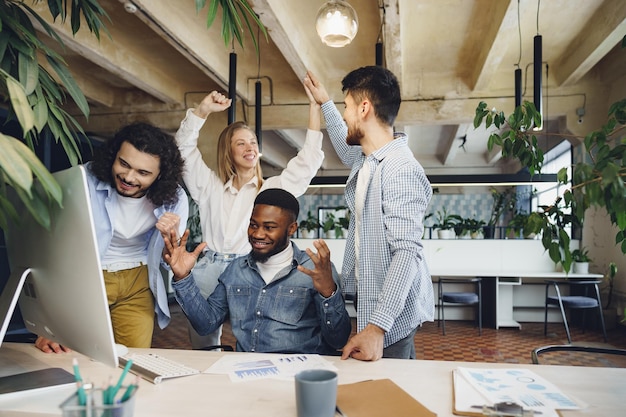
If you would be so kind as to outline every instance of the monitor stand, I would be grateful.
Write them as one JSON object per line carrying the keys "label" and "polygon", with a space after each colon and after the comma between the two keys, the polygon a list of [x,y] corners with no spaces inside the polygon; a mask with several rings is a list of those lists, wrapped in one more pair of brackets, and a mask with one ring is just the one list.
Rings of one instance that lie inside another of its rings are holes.
{"label": "monitor stand", "polygon": [[[69,384],[74,384],[75,380],[72,374],[60,368],[49,368],[39,370],[14,374],[0,377],[0,398],[5,394]],[[6,333],[20,294],[26,278],[30,274],[31,268],[14,268],[0,296],[0,317],[4,318],[0,326],[0,345],[1,345]]]}
{"label": "monitor stand", "polygon": [[0,325],[0,347],[3,341],[16,306],[26,278],[31,272],[31,268],[25,268],[15,267],[12,271],[5,286],[0,295],[0,317],[4,317],[3,321]]}

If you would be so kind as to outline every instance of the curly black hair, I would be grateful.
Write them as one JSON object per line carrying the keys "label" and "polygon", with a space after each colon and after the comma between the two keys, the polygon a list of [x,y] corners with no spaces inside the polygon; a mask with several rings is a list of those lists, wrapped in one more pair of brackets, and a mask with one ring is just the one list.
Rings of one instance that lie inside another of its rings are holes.
{"label": "curly black hair", "polygon": [[127,142],[140,151],[159,157],[160,163],[160,174],[153,184],[149,187],[146,196],[155,206],[172,205],[178,201],[177,194],[177,188],[182,182],[183,160],[173,137],[159,128],[147,123],[137,122],[120,129],[95,156],[90,168],[91,172],[100,180],[109,183],[114,186],[111,169],[123,142]]}

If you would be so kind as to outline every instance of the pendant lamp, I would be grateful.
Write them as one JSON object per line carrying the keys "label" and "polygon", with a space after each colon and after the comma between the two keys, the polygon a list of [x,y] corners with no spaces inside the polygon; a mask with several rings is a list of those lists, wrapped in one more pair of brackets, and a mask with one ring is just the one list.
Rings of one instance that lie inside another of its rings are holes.
{"label": "pendant lamp", "polygon": [[316,30],[323,43],[331,47],[342,47],[347,45],[353,40],[357,33],[358,29],[358,17],[353,7],[345,1],[341,0],[330,0],[323,5],[319,10],[316,19]]}

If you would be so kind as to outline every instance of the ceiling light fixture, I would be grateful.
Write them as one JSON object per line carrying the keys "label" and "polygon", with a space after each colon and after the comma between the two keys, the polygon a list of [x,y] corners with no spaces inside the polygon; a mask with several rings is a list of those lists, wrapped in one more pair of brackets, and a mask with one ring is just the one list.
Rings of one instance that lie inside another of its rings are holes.
{"label": "ceiling light fixture", "polygon": [[[542,124],[543,124],[542,94],[542,37],[539,33],[539,16],[540,0],[538,0],[537,11],[537,34],[534,38],[533,65],[533,71],[534,77],[533,81],[534,95],[534,104],[536,109],[542,117]],[[539,132],[542,128],[542,125],[537,125],[532,129]]]}
{"label": "ceiling light fixture", "polygon": [[341,0],[328,0],[318,11],[316,19],[316,30],[323,43],[331,47],[342,47],[347,45],[353,40],[357,33],[358,29],[358,17],[353,7],[345,1]]}
{"label": "ceiling light fixture", "polygon": [[384,2],[379,4],[379,8],[381,11],[381,23],[379,32],[377,40],[375,47],[375,64],[378,66],[383,66],[384,58],[383,30],[385,23],[385,11]]}
{"label": "ceiling light fixture", "polygon": [[518,0],[518,5],[517,9],[518,19],[519,45],[519,56],[514,73],[515,87],[515,108],[519,107],[522,103],[522,71],[520,67],[521,58],[522,54],[522,39],[520,17],[520,0]]}

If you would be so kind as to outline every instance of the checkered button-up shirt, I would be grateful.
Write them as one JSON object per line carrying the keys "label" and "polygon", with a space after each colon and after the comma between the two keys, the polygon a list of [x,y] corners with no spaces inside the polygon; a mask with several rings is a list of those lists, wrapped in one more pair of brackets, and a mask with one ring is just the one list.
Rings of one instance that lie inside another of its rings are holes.
{"label": "checkered button-up shirt", "polygon": [[385,330],[385,347],[402,339],[423,322],[434,320],[434,297],[430,274],[425,260],[421,239],[424,230],[423,219],[432,194],[432,189],[419,162],[414,158],[404,134],[396,134],[396,139],[366,157],[359,146],[350,146],[345,143],[347,128],[334,104],[328,101],[322,105],[328,132],[334,147],[342,162],[351,168],[345,191],[346,204],[353,215],[355,211],[355,196],[358,173],[364,163],[369,163],[371,177],[365,198],[359,235],[358,284],[355,275],[356,264],[355,249],[355,222],[351,220],[347,238],[342,273],[342,286],[345,293],[358,295],[357,330],[361,331],[369,322]]}

